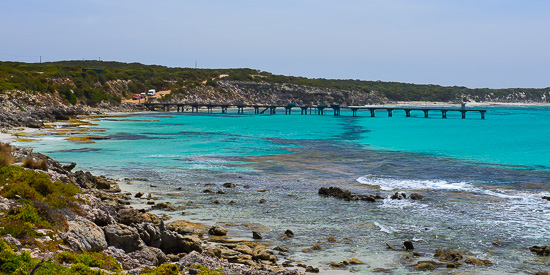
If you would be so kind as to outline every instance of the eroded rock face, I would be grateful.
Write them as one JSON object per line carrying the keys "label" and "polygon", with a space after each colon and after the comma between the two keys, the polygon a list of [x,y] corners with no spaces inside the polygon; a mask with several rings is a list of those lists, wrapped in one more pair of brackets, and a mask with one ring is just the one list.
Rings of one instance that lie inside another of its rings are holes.
{"label": "eroded rock face", "polygon": [[107,226],[104,230],[106,239],[109,246],[114,246],[115,248],[119,248],[129,252],[140,250],[146,245],[141,239],[137,229],[123,224],[113,224]]}
{"label": "eroded rock face", "polygon": [[163,230],[161,233],[161,244],[160,248],[167,253],[174,254],[183,253],[181,252],[188,253],[193,251],[197,251],[202,253],[202,244],[201,240],[197,237],[193,236],[183,236],[173,231],[167,230]]}
{"label": "eroded rock face", "polygon": [[142,223],[138,224],[133,225],[137,230],[141,239],[145,242],[145,244],[152,247],[159,248],[161,244],[162,240],[161,239],[161,232],[158,226],[155,225],[151,223]]}
{"label": "eroded rock face", "polygon": [[61,238],[66,241],[73,250],[78,251],[87,251],[98,252],[104,250],[108,246],[104,232],[101,228],[91,221],[81,217],[77,216],[74,220],[68,221],[68,225],[69,229],[65,233],[61,234]]}
{"label": "eroded rock face", "polygon": [[131,257],[123,250],[112,246],[110,246],[105,250],[102,252],[113,257],[121,264],[123,269],[127,270],[136,268],[140,266],[140,262],[138,260]]}

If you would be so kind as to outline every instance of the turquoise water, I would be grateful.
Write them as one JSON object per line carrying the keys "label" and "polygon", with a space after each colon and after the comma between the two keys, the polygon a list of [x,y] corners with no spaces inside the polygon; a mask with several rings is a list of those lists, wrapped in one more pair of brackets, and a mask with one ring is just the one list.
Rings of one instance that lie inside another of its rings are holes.
{"label": "turquoise water", "polygon": [[[420,111],[408,118],[397,110],[390,119],[383,110],[373,118],[365,112],[356,117],[345,111],[339,118],[328,112],[323,116],[279,115],[230,114],[142,113],[120,118],[108,118],[94,122],[93,129],[102,129],[106,132],[93,132],[112,138],[89,144],[74,143],[64,140],[65,136],[39,136],[37,141],[25,144],[62,162],[78,162],[77,168],[117,179],[124,192],[148,192],[176,205],[188,205],[184,214],[158,211],[175,219],[186,219],[209,224],[220,223],[229,225],[231,237],[251,239],[250,229],[261,230],[266,240],[292,247],[291,258],[328,269],[328,263],[357,257],[368,264],[351,268],[354,273],[368,274],[375,268],[388,268],[397,274],[411,271],[402,257],[403,253],[385,249],[386,241],[398,246],[405,240],[413,239],[417,251],[426,254],[414,260],[434,260],[430,256],[436,248],[447,247],[464,251],[469,255],[494,261],[494,266],[482,268],[463,266],[461,271],[491,274],[514,272],[521,274],[548,268],[548,263],[534,257],[526,248],[533,245],[547,245],[550,240],[550,203],[540,198],[549,195],[548,186],[550,179],[550,123],[550,108],[490,108],[484,121],[479,118],[479,114],[469,113],[467,119],[460,119],[459,114],[448,113],[448,119],[442,119],[435,111],[427,120]],[[317,189],[328,186],[338,186],[362,194],[379,194],[386,199],[376,203],[346,202],[317,196]],[[426,198],[419,201],[389,199],[394,192],[419,192]],[[278,237],[287,229],[293,229],[297,238],[279,242]],[[319,241],[325,249],[312,253],[300,252]],[[224,195],[203,194],[204,189],[227,191]],[[148,208],[144,200],[135,200],[134,208]],[[221,186],[226,182],[233,182],[238,188],[226,190]],[[127,185],[124,178],[146,178],[150,181],[133,180],[132,185]],[[340,241],[336,243],[325,242],[331,235]],[[503,242],[500,248],[491,244],[494,239]],[[222,203],[213,205],[215,198]]]}

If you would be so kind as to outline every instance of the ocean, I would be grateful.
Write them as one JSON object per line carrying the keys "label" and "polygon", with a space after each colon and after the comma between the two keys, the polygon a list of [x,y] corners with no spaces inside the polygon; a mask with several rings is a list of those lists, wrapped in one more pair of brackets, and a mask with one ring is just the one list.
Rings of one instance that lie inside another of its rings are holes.
{"label": "ocean", "polygon": [[[380,267],[396,274],[412,272],[411,265],[421,260],[434,260],[433,253],[438,247],[462,251],[465,256],[491,260],[493,265],[479,268],[465,263],[457,271],[481,274],[529,274],[534,271],[550,269],[550,261],[536,256],[528,250],[531,245],[550,245],[550,202],[541,198],[550,195],[550,107],[488,107],[486,119],[481,120],[478,113],[468,113],[465,120],[457,113],[448,112],[446,120],[436,111],[427,118],[419,111],[407,118],[403,111],[394,111],[393,117],[387,117],[387,112],[378,110],[374,118],[366,110],[355,117],[343,110],[340,117],[326,111],[324,116],[292,114],[256,115],[251,110],[239,115],[235,109],[226,114],[159,112],[137,113],[119,117],[107,117],[91,120],[93,125],[78,126],[94,130],[93,134],[111,137],[94,143],[78,143],[66,140],[67,135],[39,135],[33,142],[17,144],[30,147],[63,163],[77,162],[76,168],[116,179],[123,191],[149,193],[176,206],[185,205],[186,210],[175,212],[152,211],[158,214],[168,214],[172,220],[183,219],[212,225],[218,223],[228,227],[230,238],[252,239],[252,230],[262,232],[263,241],[290,247],[289,258],[326,269],[330,263],[356,258],[365,261],[364,265],[348,266],[346,270],[359,274],[368,274]],[[318,196],[319,187],[342,187],[358,194],[378,194],[384,198],[374,203],[362,201],[346,201]],[[418,256],[412,257],[409,252],[388,250],[385,243],[400,247],[405,240],[412,240]],[[423,200],[393,200],[389,197],[396,192],[420,193]],[[287,228],[296,233],[294,238],[281,241],[280,237]],[[133,208],[149,208],[145,200],[135,199]],[[224,190],[225,194],[204,194],[205,188],[213,191]],[[322,250],[301,251],[319,243]],[[237,188],[223,188],[227,181],[235,184]],[[327,242],[332,236],[337,242]]]}

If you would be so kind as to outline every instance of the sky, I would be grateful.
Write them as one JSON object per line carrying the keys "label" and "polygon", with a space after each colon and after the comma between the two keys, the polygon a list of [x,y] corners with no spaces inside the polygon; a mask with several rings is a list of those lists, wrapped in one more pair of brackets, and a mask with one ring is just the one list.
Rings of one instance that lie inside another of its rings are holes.
{"label": "sky", "polygon": [[64,60],[100,60],[162,65],[172,67],[225,68],[251,68],[278,74],[316,78],[373,80],[479,88],[539,88],[550,87],[550,1],[544,0],[257,0],[151,0],[0,0],[0,61],[40,62]]}

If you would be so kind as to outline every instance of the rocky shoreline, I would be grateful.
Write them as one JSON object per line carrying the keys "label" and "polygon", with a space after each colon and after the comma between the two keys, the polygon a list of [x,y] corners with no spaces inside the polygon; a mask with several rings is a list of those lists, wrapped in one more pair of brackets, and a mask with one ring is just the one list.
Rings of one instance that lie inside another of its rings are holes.
{"label": "rocky shoreline", "polygon": [[[123,194],[115,182],[104,177],[81,171],[72,172],[73,164],[64,166],[44,155],[32,152],[32,149],[12,147],[14,159],[18,160],[31,158],[36,162],[46,162],[47,171],[36,169],[39,173],[46,173],[51,180],[76,185],[83,192],[74,196],[79,202],[73,211],[63,211],[62,218],[66,227],[53,234],[45,234],[32,240],[21,240],[10,235],[3,236],[3,241],[16,247],[17,253],[27,252],[34,259],[55,259],[57,254],[64,251],[81,252],[100,252],[111,256],[120,263],[125,273],[134,274],[168,263],[177,265],[182,274],[199,274],[192,266],[198,264],[208,269],[222,269],[228,274],[302,274],[302,272],[283,268],[274,250],[267,249],[268,243],[232,240],[226,238],[227,229],[218,225],[210,227],[185,221],[173,221],[165,224],[162,218],[143,209],[135,209],[128,206],[131,199],[130,194]],[[4,211],[24,207],[16,198],[0,197],[0,210]],[[45,242],[51,242],[47,249],[36,245]],[[278,251],[279,258],[285,253]]]}

